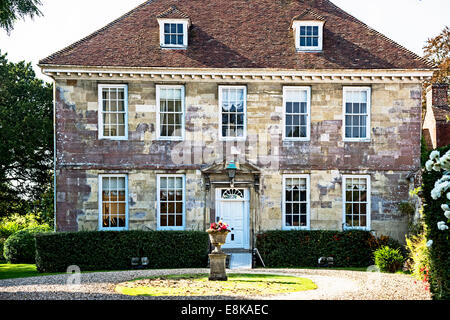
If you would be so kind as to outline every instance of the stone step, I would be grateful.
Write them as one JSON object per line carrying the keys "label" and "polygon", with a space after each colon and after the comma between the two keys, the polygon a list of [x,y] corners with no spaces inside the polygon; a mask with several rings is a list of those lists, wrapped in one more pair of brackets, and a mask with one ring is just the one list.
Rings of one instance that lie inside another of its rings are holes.
{"label": "stone step", "polygon": [[252,255],[253,254],[245,252],[247,253],[231,253],[230,261],[229,265],[229,269],[252,269]]}

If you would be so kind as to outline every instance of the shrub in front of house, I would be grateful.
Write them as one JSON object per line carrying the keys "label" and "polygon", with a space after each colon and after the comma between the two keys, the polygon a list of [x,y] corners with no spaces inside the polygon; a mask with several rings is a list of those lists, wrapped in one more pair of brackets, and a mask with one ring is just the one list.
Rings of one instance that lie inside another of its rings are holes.
{"label": "shrub in front of house", "polygon": [[401,269],[405,259],[401,253],[399,249],[394,249],[387,246],[383,246],[383,247],[379,249],[374,252],[374,258],[375,264],[381,271],[394,273]]}
{"label": "shrub in front of house", "polygon": [[341,232],[339,231],[325,231],[319,230],[315,231],[294,230],[296,231],[269,231],[258,234],[256,246],[260,253],[264,262],[267,267],[317,267],[319,257],[333,257],[335,267],[367,267],[374,264],[373,252],[383,244],[388,242],[401,247],[399,243],[392,239],[385,236],[378,238],[367,231],[354,230]]}
{"label": "shrub in front of house", "polygon": [[42,226],[37,226],[29,227],[14,233],[8,237],[4,244],[4,257],[8,263],[19,264],[34,264],[35,262],[36,247],[35,244],[35,235],[41,233],[45,233],[51,231],[50,227],[46,225]]}
{"label": "shrub in front of house", "polygon": [[203,268],[207,266],[209,247],[209,240],[207,232],[191,231],[110,231],[104,232],[95,231],[91,232],[76,232],[36,235],[36,263],[38,272],[65,272],[70,265],[77,265],[83,271],[116,270],[126,270],[131,269],[131,259],[135,257],[146,257],[150,260],[147,268],[154,269],[185,268]]}

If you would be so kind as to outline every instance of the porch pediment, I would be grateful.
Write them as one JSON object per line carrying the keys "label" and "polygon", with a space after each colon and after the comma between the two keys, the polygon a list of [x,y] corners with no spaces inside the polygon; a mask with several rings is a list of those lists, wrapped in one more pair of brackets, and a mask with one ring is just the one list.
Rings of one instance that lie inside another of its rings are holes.
{"label": "porch pediment", "polygon": [[[202,169],[202,173],[210,175],[213,174],[226,174],[226,169],[228,165],[228,162],[224,161],[219,163],[215,163],[206,167]],[[261,171],[260,168],[253,164],[249,162],[246,162],[241,164],[239,163],[235,163],[237,167],[237,174],[254,174],[259,175]]]}
{"label": "porch pediment", "polygon": [[254,190],[259,190],[260,182],[259,184],[261,171],[257,166],[253,164],[248,162],[242,163],[235,163],[237,168],[235,176],[233,180],[233,184],[230,184],[230,180],[228,176],[227,169],[229,162],[223,161],[224,162],[215,163],[206,167],[201,170],[203,175],[204,175],[206,188],[209,189],[212,185],[231,186],[234,184],[243,186],[243,185],[247,186],[251,185],[256,189]]}

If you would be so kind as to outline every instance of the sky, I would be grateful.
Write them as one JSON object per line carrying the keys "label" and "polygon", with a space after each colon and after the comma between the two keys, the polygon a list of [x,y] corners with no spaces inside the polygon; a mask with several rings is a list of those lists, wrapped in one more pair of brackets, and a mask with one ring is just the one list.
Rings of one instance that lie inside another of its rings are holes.
{"label": "sky", "polygon": [[[38,61],[63,48],[81,39],[104,26],[145,1],[141,0],[42,0],[43,5],[40,9],[45,16],[32,19],[27,18],[16,23],[14,29],[9,35],[4,31],[0,29],[0,49],[2,53],[8,53],[8,60],[15,62],[24,60],[32,63],[38,77],[50,82],[51,79],[41,74],[40,70],[37,66]],[[442,31],[446,25],[450,26],[450,0],[332,0],[333,3],[381,33],[419,55],[423,55],[423,47],[427,39],[434,37]]]}

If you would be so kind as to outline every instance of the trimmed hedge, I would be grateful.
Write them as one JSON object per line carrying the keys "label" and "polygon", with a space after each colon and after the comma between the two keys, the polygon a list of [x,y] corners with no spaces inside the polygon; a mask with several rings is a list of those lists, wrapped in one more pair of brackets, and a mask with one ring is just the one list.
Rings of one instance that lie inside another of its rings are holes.
{"label": "trimmed hedge", "polygon": [[126,270],[131,268],[131,257],[149,257],[149,269],[182,268],[192,268],[207,267],[209,244],[209,238],[207,232],[191,231],[111,231],[106,232],[92,231],[94,232],[79,232],[44,234],[36,235],[36,263],[38,272],[65,272],[69,265],[78,265],[82,271],[115,270]]}
{"label": "trimmed hedge", "polygon": [[46,225],[40,226],[32,226],[16,232],[11,235],[7,239],[4,243],[4,257],[8,263],[17,264],[35,264],[35,254],[36,250],[35,245],[35,235],[39,233],[43,233],[51,231],[50,227]]}
{"label": "trimmed hedge", "polygon": [[401,248],[400,244],[394,240],[387,237],[377,238],[367,231],[354,230],[342,232],[338,231],[268,231],[257,235],[257,247],[267,267],[273,267],[277,268],[288,267],[317,267],[319,257],[334,257],[334,267],[367,267],[374,264],[373,252],[380,247],[388,244],[393,247]]}

